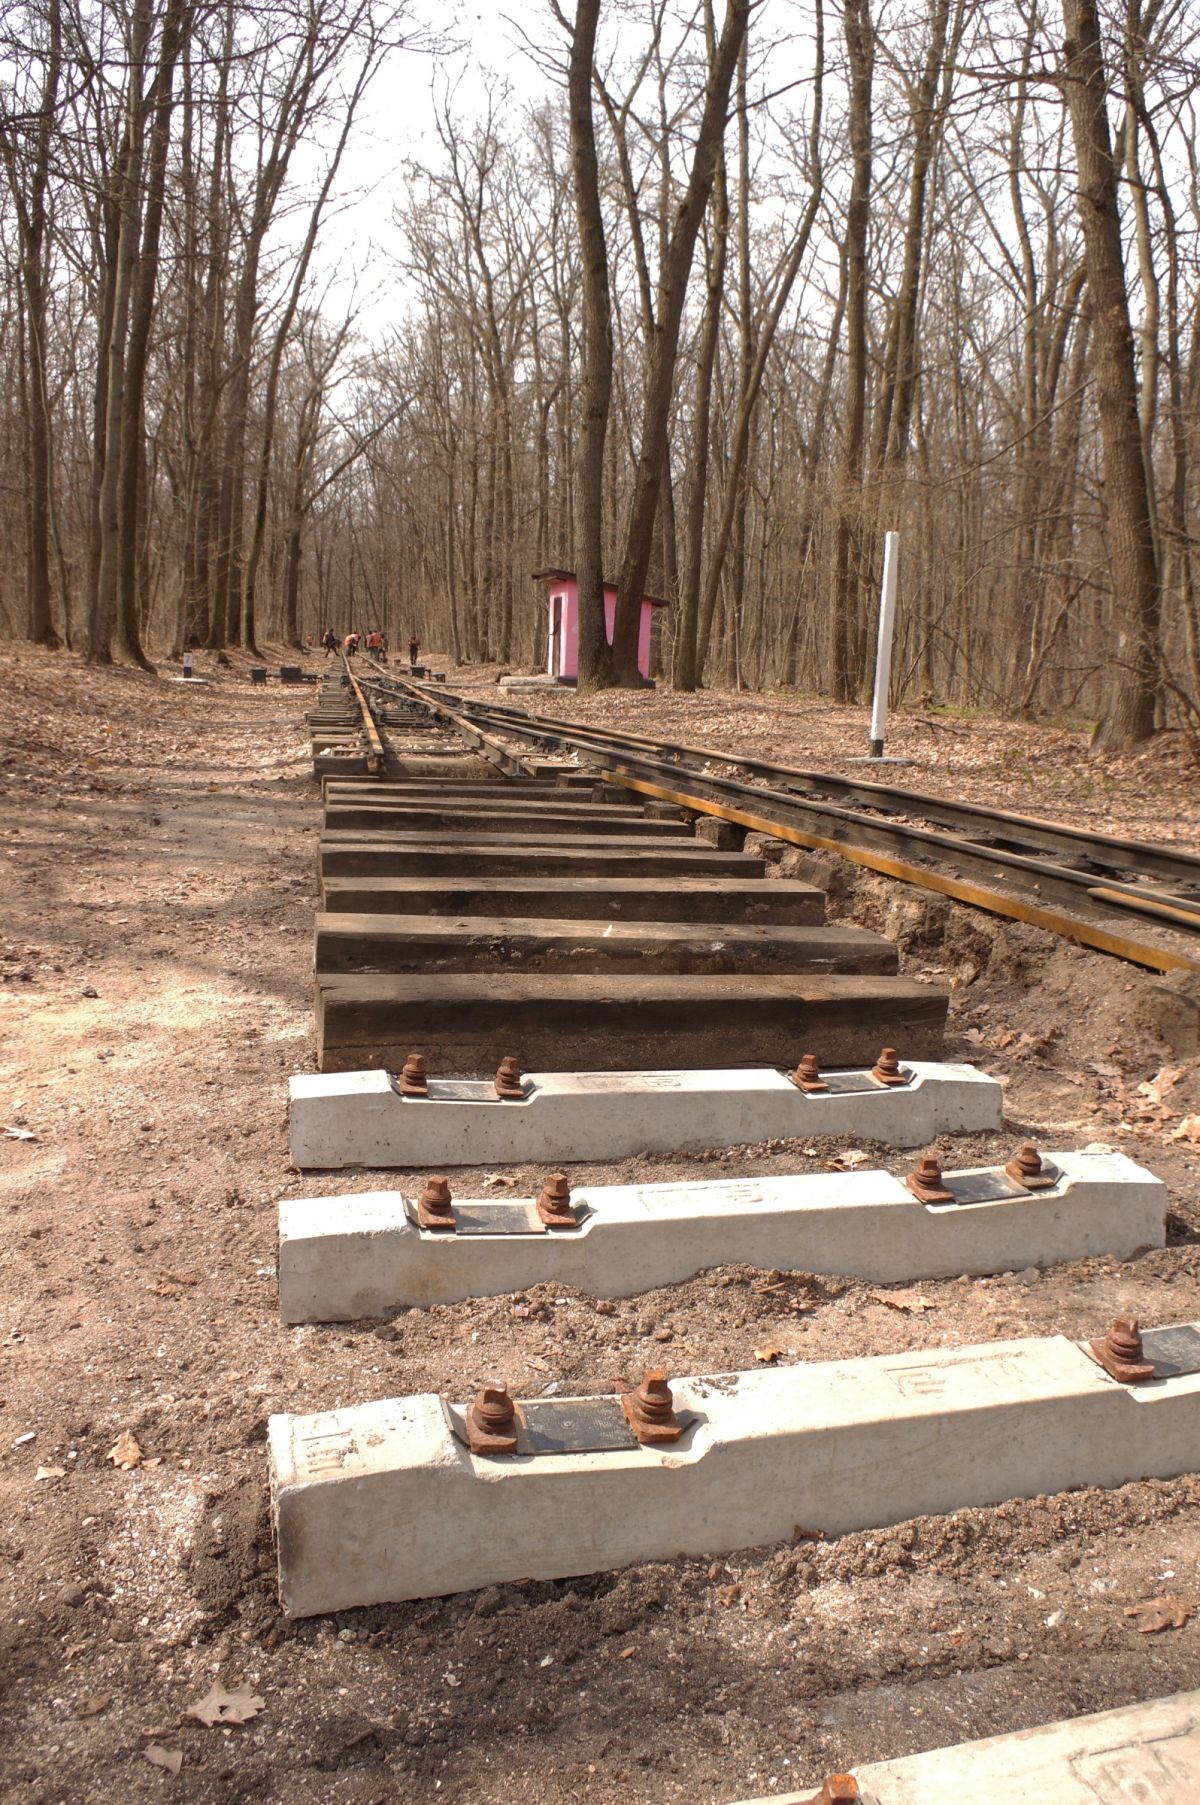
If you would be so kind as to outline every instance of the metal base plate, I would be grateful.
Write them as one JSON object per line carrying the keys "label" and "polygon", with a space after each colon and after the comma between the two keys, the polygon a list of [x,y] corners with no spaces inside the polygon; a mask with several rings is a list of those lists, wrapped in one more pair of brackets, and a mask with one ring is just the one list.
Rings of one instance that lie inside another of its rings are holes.
{"label": "metal base plate", "polygon": [[897,1091],[912,1082],[914,1074],[910,1068],[900,1067],[903,1084],[883,1084],[873,1078],[869,1070],[822,1073],[827,1095],[840,1095]]}
{"label": "metal base plate", "polygon": [[534,1202],[502,1202],[453,1206],[456,1232],[460,1235],[518,1235],[545,1234],[548,1230],[538,1215]]}
{"label": "metal base plate", "polygon": [[1189,1325],[1145,1331],[1142,1336],[1144,1360],[1154,1363],[1156,1378],[1167,1378],[1186,1375],[1200,1372],[1200,1331]]}
{"label": "metal base plate", "polygon": [[432,1079],[428,1080],[428,1096],[421,1098],[402,1098],[402,1100],[423,1103],[429,1101],[468,1102],[487,1102],[498,1103],[493,1082],[487,1080],[453,1079]]}
{"label": "metal base plate", "polygon": [[[543,1235],[549,1233],[571,1233],[570,1225],[549,1227],[540,1217],[534,1199],[453,1203],[454,1230],[426,1230],[435,1238],[451,1239],[451,1232],[464,1236]],[[420,1229],[416,1201],[406,1196],[403,1200],[404,1213],[409,1222]],[[574,1227],[578,1228],[593,1213],[585,1203],[574,1207]]]}
{"label": "metal base plate", "polygon": [[[517,1444],[516,1454],[528,1457],[540,1454],[582,1453],[632,1449],[638,1445],[616,1397],[521,1402],[515,1405]],[[465,1446],[469,1445],[466,1420],[467,1407],[448,1403],[445,1407],[454,1436]]]}
{"label": "metal base plate", "polygon": [[[954,1205],[930,1206],[945,1208],[1004,1201],[1027,1200],[1042,1194],[1041,1190],[1029,1190],[1010,1178],[1002,1168],[968,1174],[943,1174],[943,1186],[953,1195]],[[1044,1160],[1043,1171],[1056,1184],[1061,1176],[1060,1171]]]}
{"label": "metal base plate", "polygon": [[[516,1403],[517,1456],[553,1455],[632,1450],[640,1446],[627,1421],[618,1398],[607,1396],[589,1399],[582,1398],[529,1400]],[[444,1405],[453,1434],[465,1447],[468,1443],[465,1405],[448,1404]],[[694,1413],[682,1413],[679,1419],[685,1430],[698,1420]]]}

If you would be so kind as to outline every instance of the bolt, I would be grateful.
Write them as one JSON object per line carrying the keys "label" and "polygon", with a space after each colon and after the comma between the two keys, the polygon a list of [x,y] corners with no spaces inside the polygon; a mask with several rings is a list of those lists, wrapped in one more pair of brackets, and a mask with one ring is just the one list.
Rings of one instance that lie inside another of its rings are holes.
{"label": "bolt", "polygon": [[651,1445],[676,1441],[682,1433],[682,1426],[675,1415],[671,1390],[666,1373],[658,1368],[647,1371],[636,1391],[622,1395],[620,1401],[627,1420],[639,1443]]}
{"label": "bolt", "polygon": [[870,1075],[877,1082],[886,1086],[894,1086],[906,1084],[907,1080],[900,1067],[896,1049],[892,1047],[883,1047]]}
{"label": "bolt", "polygon": [[397,1088],[402,1096],[428,1097],[428,1082],[426,1064],[423,1054],[412,1052],[407,1057],[397,1079]]}
{"label": "bolt", "polygon": [[925,1203],[954,1202],[953,1194],[946,1188],[940,1163],[940,1157],[935,1149],[927,1149],[921,1156],[915,1169],[905,1179],[905,1184],[917,1199]]}
{"label": "bolt", "polygon": [[814,1053],[808,1052],[802,1056],[796,1069],[788,1075],[792,1083],[803,1092],[811,1094],[828,1091],[828,1084],[822,1079],[817,1058]]}
{"label": "bolt", "polygon": [[819,1793],[812,1796],[809,1805],[849,1805],[861,1799],[860,1788],[852,1774],[833,1774],[828,1777]]}
{"label": "bolt", "polygon": [[1004,1167],[1005,1174],[1026,1189],[1039,1189],[1052,1185],[1055,1181],[1053,1176],[1045,1170],[1036,1144],[1032,1141],[1024,1141],[1016,1150]]}
{"label": "bolt", "polygon": [[515,1452],[517,1444],[515,1408],[505,1382],[494,1378],[485,1382],[468,1409],[466,1417],[469,1449],[475,1453],[494,1453]]}
{"label": "bolt", "polygon": [[442,1175],[428,1177],[418,1202],[418,1223],[421,1228],[454,1230],[456,1226],[452,1208],[452,1196],[447,1178]]}
{"label": "bolt", "polygon": [[494,1086],[497,1097],[503,1100],[524,1100],[524,1095],[519,1062],[515,1056],[506,1056],[501,1061],[495,1076]]}
{"label": "bolt", "polygon": [[1091,1349],[1104,1368],[1115,1378],[1124,1383],[1135,1383],[1155,1378],[1154,1364],[1145,1359],[1138,1318],[1123,1316],[1115,1319],[1106,1338],[1090,1342]]}
{"label": "bolt", "polygon": [[563,1172],[556,1172],[547,1177],[536,1204],[538,1216],[543,1223],[550,1227],[563,1227],[574,1228],[579,1225],[571,1204],[571,1191],[569,1177]]}

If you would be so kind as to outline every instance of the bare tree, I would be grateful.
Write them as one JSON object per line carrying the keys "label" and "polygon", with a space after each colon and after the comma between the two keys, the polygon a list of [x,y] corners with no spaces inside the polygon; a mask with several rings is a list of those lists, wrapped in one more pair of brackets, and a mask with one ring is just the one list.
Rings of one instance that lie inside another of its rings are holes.
{"label": "bare tree", "polygon": [[1139,413],[1135,361],[1118,212],[1116,171],[1107,112],[1109,88],[1095,0],[1064,0],[1063,72],[1078,174],[1077,202],[1091,302],[1094,375],[1103,452],[1116,637],[1103,713],[1092,740],[1097,749],[1122,750],[1150,736],[1154,729],[1158,661],[1160,593],[1149,484]]}

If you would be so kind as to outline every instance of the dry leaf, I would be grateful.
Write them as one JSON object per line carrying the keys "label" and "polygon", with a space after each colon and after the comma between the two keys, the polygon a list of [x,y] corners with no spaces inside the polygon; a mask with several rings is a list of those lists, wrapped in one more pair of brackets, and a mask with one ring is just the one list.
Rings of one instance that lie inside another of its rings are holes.
{"label": "dry leaf", "polygon": [[774,1363],[785,1351],[782,1347],[771,1345],[765,1345],[754,1350],[754,1357],[756,1361],[766,1364]]}
{"label": "dry leaf", "polygon": [[483,1184],[489,1187],[515,1187],[518,1182],[517,1177],[498,1173],[489,1173],[484,1176]]}
{"label": "dry leaf", "polygon": [[921,1313],[936,1308],[934,1301],[919,1295],[915,1297],[906,1294],[881,1291],[873,1291],[869,1294],[877,1302],[895,1310],[907,1313]]}
{"label": "dry leaf", "polygon": [[1153,1103],[1158,1104],[1162,1099],[1179,1081],[1184,1075],[1184,1068],[1163,1066],[1154,1078],[1137,1086],[1138,1093],[1150,1099]]}
{"label": "dry leaf", "polygon": [[77,1709],[76,1715],[81,1718],[95,1716],[106,1710],[112,1700],[112,1694],[102,1693],[87,1697],[80,1704]]}
{"label": "dry leaf", "polygon": [[1125,1608],[1124,1615],[1135,1620],[1135,1626],[1141,1634],[1151,1634],[1170,1628],[1182,1628],[1190,1616],[1190,1609],[1179,1601],[1174,1595],[1169,1594],[1143,1601]]}
{"label": "dry leaf", "polygon": [[228,1691],[216,1681],[207,1695],[196,1704],[189,1707],[184,1715],[194,1718],[209,1727],[224,1725],[241,1725],[251,1720],[265,1709],[265,1700],[244,1686],[233,1692]]}
{"label": "dry leaf", "polygon": [[168,1749],[154,1742],[143,1751],[144,1757],[150,1764],[166,1770],[174,1776],[179,1775],[183,1762],[182,1751]]}
{"label": "dry leaf", "polygon": [[142,1451],[136,1439],[130,1431],[124,1429],[118,1437],[116,1442],[106,1457],[122,1470],[132,1470],[140,1464],[142,1459]]}
{"label": "dry leaf", "polygon": [[1172,1132],[1170,1138],[1174,1140],[1186,1140],[1190,1142],[1200,1142],[1200,1115],[1195,1114],[1184,1117]]}
{"label": "dry leaf", "polygon": [[187,1275],[161,1270],[152,1288],[155,1296],[166,1298],[177,1299],[182,1296],[185,1288],[196,1285],[196,1279]]}
{"label": "dry leaf", "polygon": [[850,1149],[835,1156],[830,1162],[831,1168],[841,1170],[853,1170],[866,1163],[868,1156],[866,1152],[856,1149]]}
{"label": "dry leaf", "polygon": [[38,1481],[61,1478],[66,1476],[66,1470],[61,1467],[54,1467],[38,1466],[34,1479]]}
{"label": "dry leaf", "polygon": [[3,1137],[20,1141],[36,1141],[38,1137],[34,1132],[22,1127],[6,1127],[3,1132]]}
{"label": "dry leaf", "polygon": [[636,1653],[636,1649],[633,1645],[620,1651],[618,1658],[624,1660],[631,1658]]}

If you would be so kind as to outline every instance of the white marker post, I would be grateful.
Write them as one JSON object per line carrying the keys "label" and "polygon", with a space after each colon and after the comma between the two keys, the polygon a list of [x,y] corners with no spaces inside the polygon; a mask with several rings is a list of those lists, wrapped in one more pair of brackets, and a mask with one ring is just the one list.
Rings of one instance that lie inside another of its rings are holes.
{"label": "white marker post", "polygon": [[889,691],[895,608],[898,575],[899,533],[890,531],[885,534],[884,559],[873,702],[870,729],[870,757],[877,760],[883,757]]}

